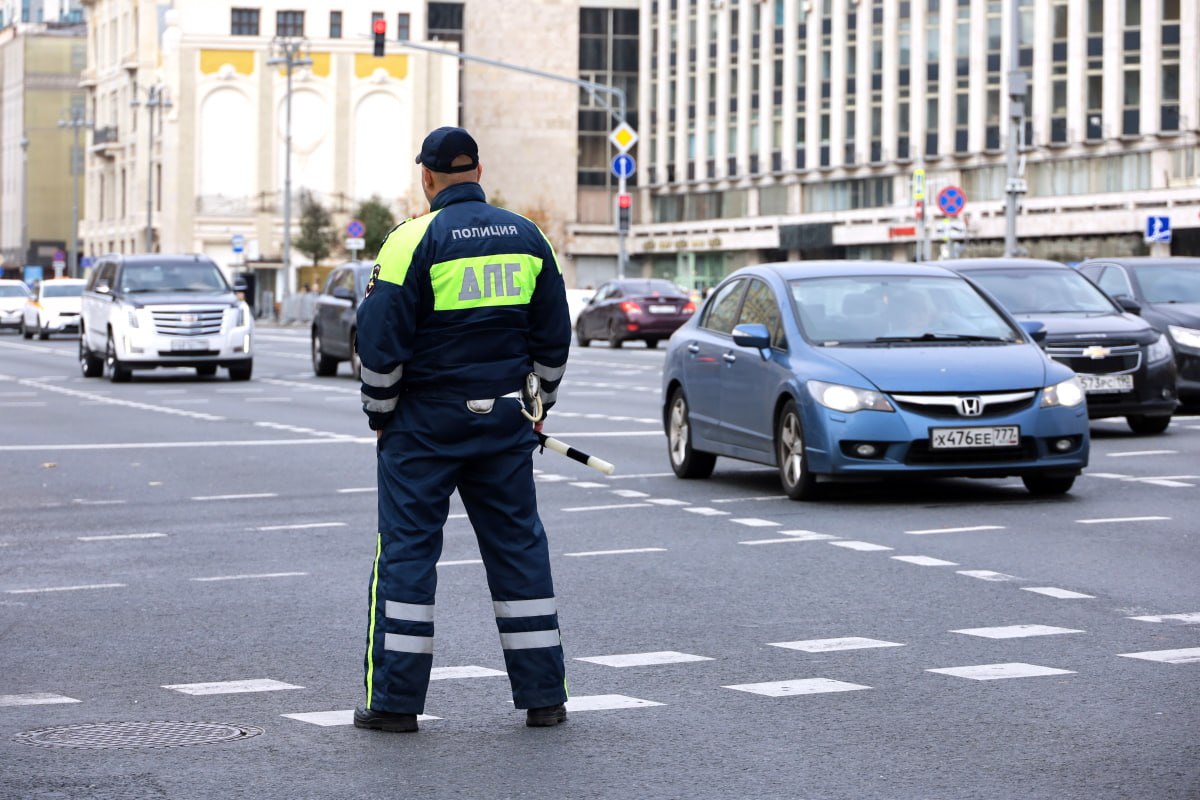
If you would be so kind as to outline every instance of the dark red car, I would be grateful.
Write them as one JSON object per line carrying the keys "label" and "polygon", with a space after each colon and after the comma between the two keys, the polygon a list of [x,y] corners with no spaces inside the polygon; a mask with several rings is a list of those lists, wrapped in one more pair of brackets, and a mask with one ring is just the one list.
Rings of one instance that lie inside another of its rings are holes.
{"label": "dark red car", "polygon": [[659,341],[667,338],[696,311],[695,305],[684,291],[672,282],[661,279],[628,278],[611,281],[603,284],[577,317],[575,329],[580,346],[588,346],[593,339],[607,340],[611,347],[619,349],[626,340],[642,340],[650,348],[656,347]]}

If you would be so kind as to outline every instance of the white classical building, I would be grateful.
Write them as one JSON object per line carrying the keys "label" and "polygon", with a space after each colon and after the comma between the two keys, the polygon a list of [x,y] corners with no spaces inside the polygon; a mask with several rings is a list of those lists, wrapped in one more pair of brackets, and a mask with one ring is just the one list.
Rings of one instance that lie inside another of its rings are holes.
{"label": "white classical building", "polygon": [[[94,131],[87,166],[87,214],[81,225],[84,253],[161,251],[206,253],[229,269],[254,268],[259,290],[273,291],[275,299],[294,291],[304,256],[292,250],[292,271],[281,270],[288,127],[288,69],[267,63],[281,52],[271,44],[276,36],[302,37],[308,43],[293,58],[290,135],[293,238],[298,233],[300,191],[310,192],[343,225],[360,202],[378,195],[400,220],[425,208],[412,158],[427,130],[458,121],[458,70],[454,59],[393,49],[380,59],[371,54],[372,11],[347,11],[344,3],[308,2],[297,12],[295,3],[261,0],[255,8],[217,0],[175,0],[171,8],[153,0],[84,0],[88,19],[88,63],[83,75]],[[398,24],[423,24],[424,5],[411,0],[381,0],[375,7],[387,19],[392,37]]]}

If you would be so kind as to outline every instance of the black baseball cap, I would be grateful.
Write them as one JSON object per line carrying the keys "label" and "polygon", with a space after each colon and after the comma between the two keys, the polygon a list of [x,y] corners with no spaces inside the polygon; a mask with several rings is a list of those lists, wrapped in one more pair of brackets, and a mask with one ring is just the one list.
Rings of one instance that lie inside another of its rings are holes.
{"label": "black baseball cap", "polygon": [[[421,150],[414,161],[433,171],[444,173],[455,173],[466,172],[477,168],[479,163],[477,143],[465,129],[458,127],[440,127],[427,135],[422,144]],[[453,159],[464,155],[470,157],[471,163],[466,165],[452,166]]]}

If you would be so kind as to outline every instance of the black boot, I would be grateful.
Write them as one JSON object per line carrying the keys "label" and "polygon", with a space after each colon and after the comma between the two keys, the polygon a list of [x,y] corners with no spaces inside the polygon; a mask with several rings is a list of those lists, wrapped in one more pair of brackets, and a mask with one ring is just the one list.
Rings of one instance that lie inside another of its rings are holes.
{"label": "black boot", "polygon": [[379,730],[391,732],[414,732],[418,730],[417,715],[409,713],[398,713],[374,710],[358,707],[354,711],[353,725],[358,728]]}
{"label": "black boot", "polygon": [[559,704],[552,706],[527,709],[527,727],[551,727],[567,721],[567,712],[564,704]]}

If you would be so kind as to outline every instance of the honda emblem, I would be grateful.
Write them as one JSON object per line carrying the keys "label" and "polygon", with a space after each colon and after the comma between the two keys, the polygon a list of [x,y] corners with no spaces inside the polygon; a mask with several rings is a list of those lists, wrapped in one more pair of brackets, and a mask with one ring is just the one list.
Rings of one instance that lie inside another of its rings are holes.
{"label": "honda emblem", "polygon": [[983,411],[984,405],[980,397],[959,397],[957,401],[958,410],[961,416],[968,417],[976,417],[981,415]]}

